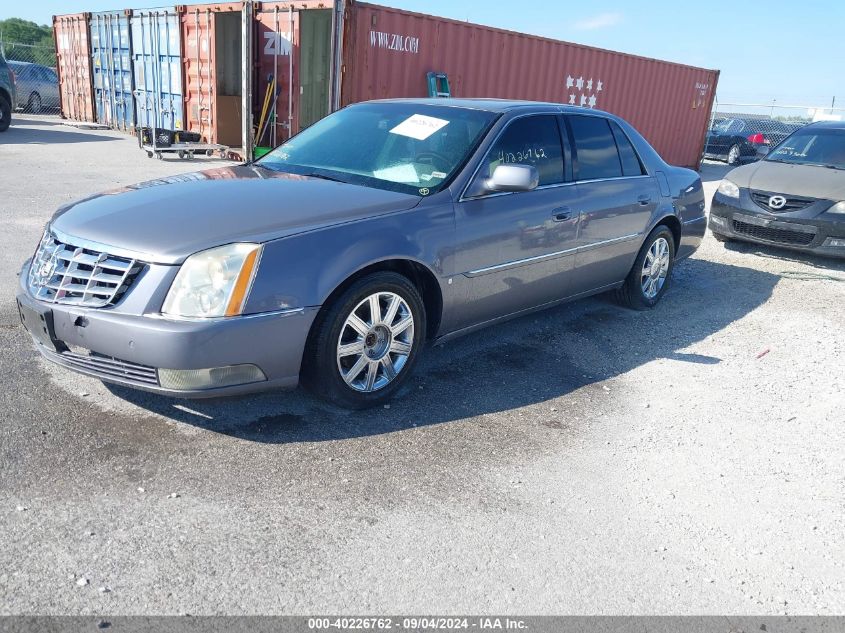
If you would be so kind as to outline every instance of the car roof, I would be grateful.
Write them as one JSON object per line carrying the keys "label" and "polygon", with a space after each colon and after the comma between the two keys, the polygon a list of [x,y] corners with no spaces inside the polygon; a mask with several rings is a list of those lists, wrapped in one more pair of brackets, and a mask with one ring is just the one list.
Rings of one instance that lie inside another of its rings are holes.
{"label": "car roof", "polygon": [[587,110],[601,114],[610,114],[600,110],[551,102],[486,98],[453,98],[415,98],[375,100],[369,102],[412,104],[467,108],[499,113],[528,108],[545,107],[552,107],[566,112],[583,113]]}
{"label": "car roof", "polygon": [[806,128],[811,127],[815,128],[834,129],[845,129],[845,121],[819,121],[803,126]]}

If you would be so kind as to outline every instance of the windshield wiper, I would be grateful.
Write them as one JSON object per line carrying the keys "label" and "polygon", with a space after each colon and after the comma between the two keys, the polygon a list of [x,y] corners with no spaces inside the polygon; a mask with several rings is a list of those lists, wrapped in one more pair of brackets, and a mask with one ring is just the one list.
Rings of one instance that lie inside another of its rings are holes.
{"label": "windshield wiper", "polygon": [[347,182],[338,178],[318,173],[314,173],[310,173],[298,174],[307,177],[316,178],[330,181],[342,183],[346,183]]}

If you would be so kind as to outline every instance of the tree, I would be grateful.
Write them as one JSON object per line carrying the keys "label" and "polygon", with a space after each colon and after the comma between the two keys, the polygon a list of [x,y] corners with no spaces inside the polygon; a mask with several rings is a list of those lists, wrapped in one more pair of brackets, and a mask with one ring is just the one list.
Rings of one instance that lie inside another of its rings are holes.
{"label": "tree", "polygon": [[7,59],[34,62],[50,66],[55,66],[55,50],[51,26],[38,24],[18,18],[9,18],[0,21],[0,45],[4,54]]}

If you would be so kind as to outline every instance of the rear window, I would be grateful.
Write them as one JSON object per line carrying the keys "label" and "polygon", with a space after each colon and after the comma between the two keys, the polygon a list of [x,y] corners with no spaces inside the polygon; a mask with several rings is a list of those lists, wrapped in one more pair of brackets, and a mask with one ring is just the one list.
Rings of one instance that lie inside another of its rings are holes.
{"label": "rear window", "polygon": [[574,141],[577,164],[577,180],[588,180],[619,177],[623,175],[620,159],[615,140],[607,120],[600,117],[575,115],[568,117]]}

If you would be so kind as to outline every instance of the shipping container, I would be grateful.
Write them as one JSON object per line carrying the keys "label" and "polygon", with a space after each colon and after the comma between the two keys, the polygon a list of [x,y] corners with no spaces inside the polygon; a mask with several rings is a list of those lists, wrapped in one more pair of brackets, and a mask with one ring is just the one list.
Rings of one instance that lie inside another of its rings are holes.
{"label": "shipping container", "polygon": [[80,13],[53,17],[54,37],[57,54],[57,70],[62,116],[67,119],[82,122],[95,122],[95,112],[92,76],[92,61],[89,31],[89,13]]}
{"label": "shipping container", "polygon": [[135,114],[133,95],[133,77],[130,44],[130,29],[128,11],[110,11],[90,14],[90,34],[94,95],[97,122],[117,130],[130,131],[134,128]]}
{"label": "shipping container", "polygon": [[130,19],[132,69],[133,67],[135,118],[137,127],[156,127],[171,130],[184,130],[184,97],[182,77],[182,45],[180,15],[176,7],[133,10]]}
{"label": "shipping container", "polygon": [[510,31],[359,2],[349,2],[343,14],[344,23],[342,57],[336,64],[341,73],[341,105],[372,99],[428,96],[428,72],[446,74],[452,97],[488,97],[547,101],[605,110],[625,118],[646,137],[667,162],[695,167],[699,162],[719,72],[715,71],[534,36]]}
{"label": "shipping container", "polygon": [[242,146],[243,120],[243,81],[245,72],[252,73],[252,63],[245,63],[246,56],[242,30],[245,6],[243,2],[232,2],[223,4],[193,5],[182,8],[181,27],[184,46],[183,67],[185,86],[186,129],[200,134],[204,141],[237,148]]}

